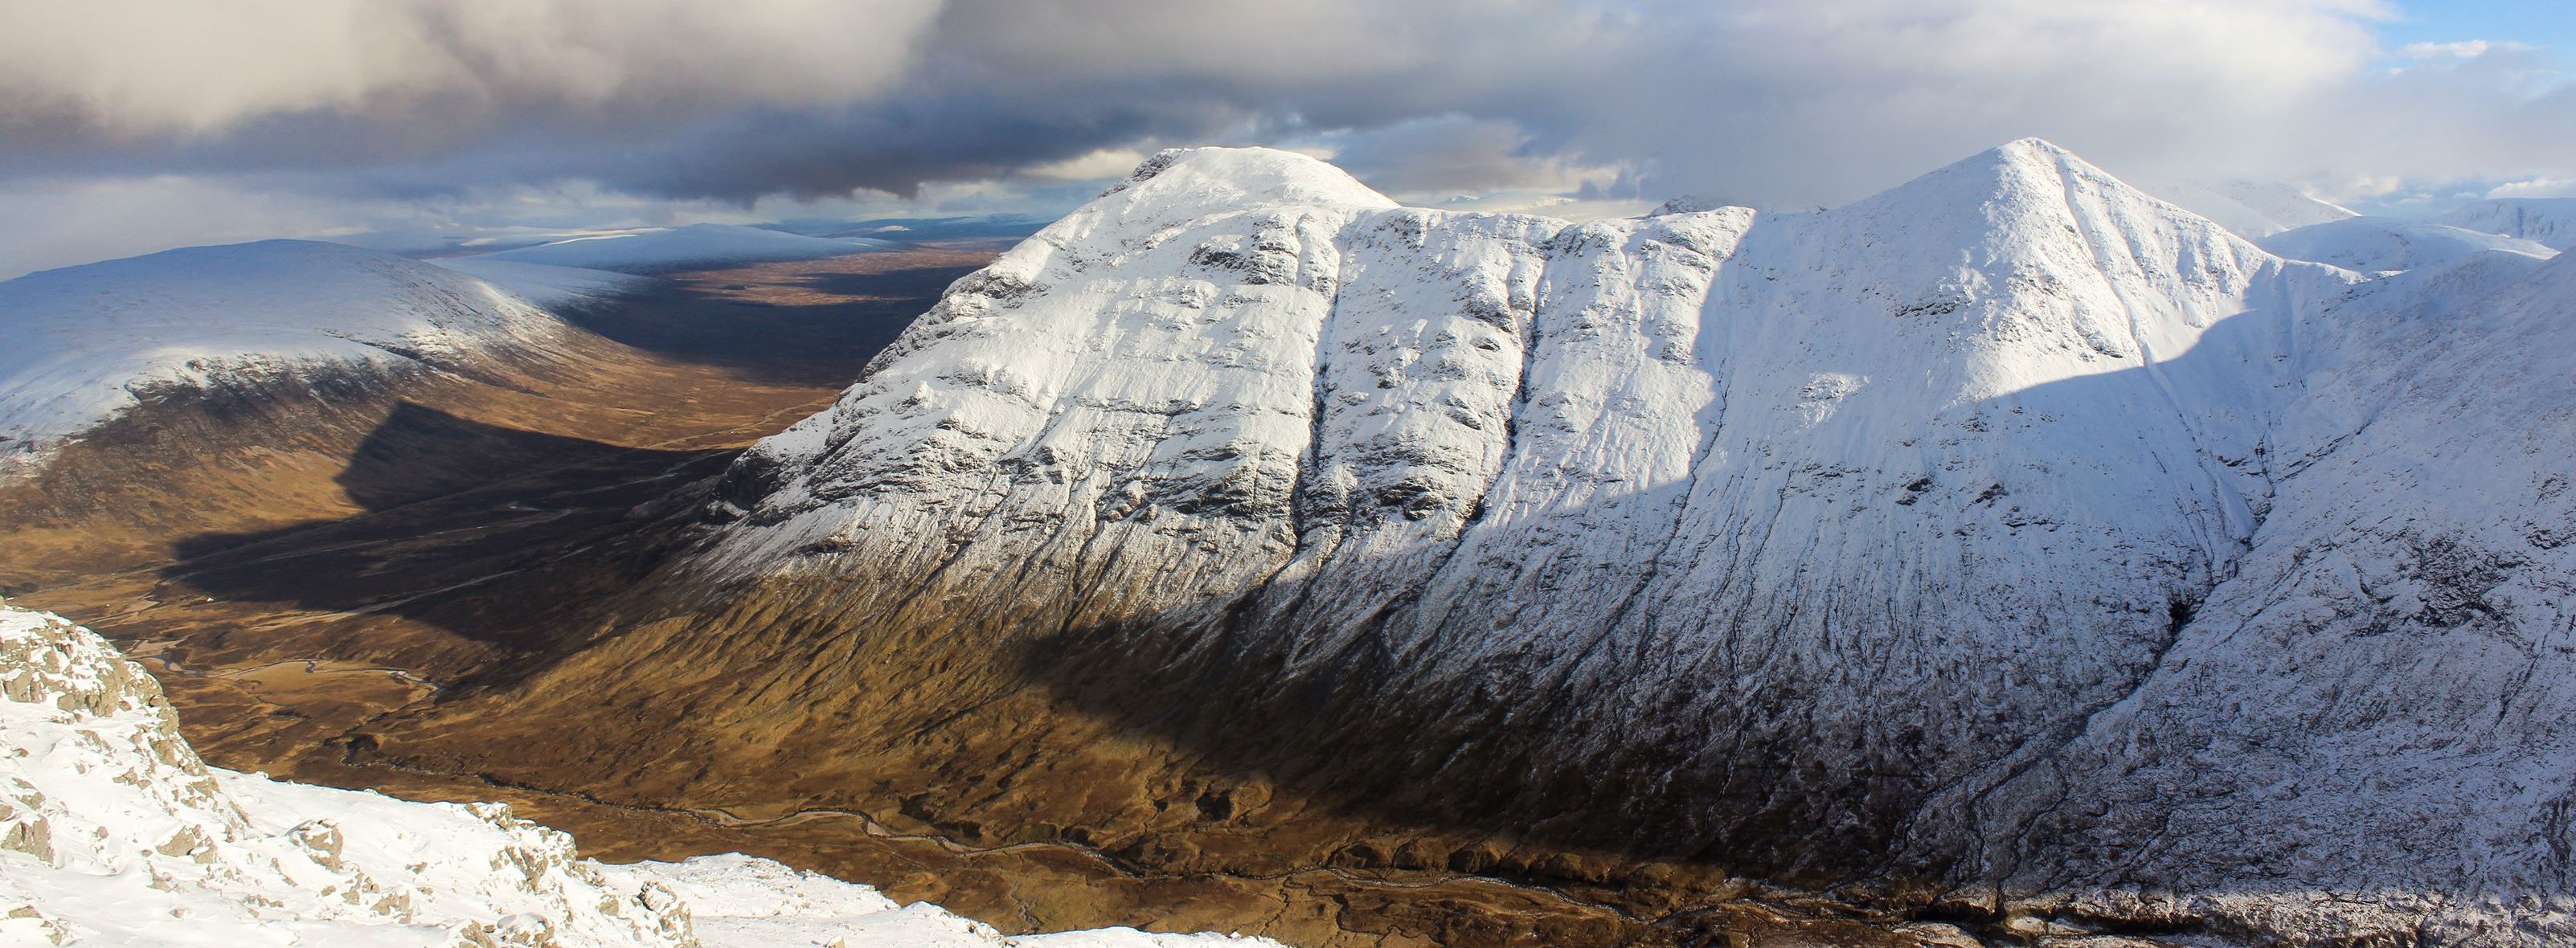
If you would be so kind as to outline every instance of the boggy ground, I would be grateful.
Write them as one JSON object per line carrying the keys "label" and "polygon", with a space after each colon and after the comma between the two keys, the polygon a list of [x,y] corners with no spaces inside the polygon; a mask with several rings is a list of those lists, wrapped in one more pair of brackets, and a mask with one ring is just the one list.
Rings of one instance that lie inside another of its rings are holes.
{"label": "boggy ground", "polygon": [[[650,720],[689,717],[700,690],[640,678],[589,683],[571,707],[491,700],[669,609],[687,591],[639,589],[690,527],[712,479],[742,446],[828,404],[873,353],[990,250],[954,247],[680,274],[662,291],[573,315],[583,333],[485,372],[428,371],[328,385],[173,395],[69,450],[41,481],[0,492],[0,587],[28,605],[69,614],[117,640],[164,678],[190,738],[217,765],[419,799],[504,799],[610,860],[746,851],[938,902],[1012,932],[1121,924],[1164,930],[1242,930],[1305,945],[1919,944],[1960,934],[1732,880],[1710,869],[1516,845],[1491,833],[1406,826],[1253,774],[1198,767],[1148,731],[1030,682],[1016,654],[916,682],[917,664],[844,672],[880,724],[955,700],[922,690],[1002,682],[1004,697],[962,718],[992,732],[960,739],[955,725],[906,735],[834,730],[830,721],[735,722],[734,747],[660,746]],[[793,607],[792,602],[696,603],[704,617]],[[1010,793],[1014,778],[1059,799],[1030,801]],[[1092,814],[1076,826],[1042,816]]]}

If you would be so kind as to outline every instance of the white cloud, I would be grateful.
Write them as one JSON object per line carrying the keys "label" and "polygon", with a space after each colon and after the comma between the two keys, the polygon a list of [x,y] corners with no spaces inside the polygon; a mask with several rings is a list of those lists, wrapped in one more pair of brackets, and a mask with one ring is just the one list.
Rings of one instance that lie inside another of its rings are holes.
{"label": "white cloud", "polygon": [[2536,178],[2502,184],[2485,192],[2483,197],[2487,199],[2576,197],[2576,178]]}
{"label": "white cloud", "polygon": [[2451,42],[2417,42],[2400,47],[2396,52],[2398,57],[2413,59],[2474,59],[2495,51],[2508,51],[2517,52],[2530,51],[2536,48],[2525,44],[2477,39]]}
{"label": "white cloud", "polygon": [[936,0],[732,0],[720,4],[679,0],[208,0],[176,4],[153,0],[0,0],[0,86],[10,102],[0,113],[41,114],[119,136],[214,132],[271,116],[330,111],[450,122],[518,101],[580,108],[825,104],[880,91],[911,65],[910,53],[940,7]]}
{"label": "white cloud", "polygon": [[[246,186],[316,223],[459,215],[521,220],[520,196],[558,216],[701,218],[807,209],[1052,207],[1166,144],[1275,144],[1331,153],[1375,185],[1420,200],[1476,193],[1509,204],[1580,192],[1621,201],[1685,193],[1776,208],[1837,204],[2005,140],[2040,134],[2120,170],[2152,175],[2354,183],[2349,194],[2453,193],[2464,183],[2576,179],[2576,93],[2543,51],[2497,39],[2413,47],[2395,71],[2373,28],[2395,11],[2376,0],[1794,0],[1640,3],[1629,0],[1080,0],[741,0],[213,0],[198,4],[0,0],[0,192],[0,243],[41,244],[49,233],[150,226],[107,195],[162,175]],[[203,221],[174,230],[234,233],[219,210],[232,200],[245,222],[296,223],[250,199],[180,196]],[[80,203],[24,198],[56,185],[90,196]]]}
{"label": "white cloud", "polygon": [[0,189],[0,220],[9,223],[0,239],[0,279],[27,272],[190,245],[236,242],[274,237],[317,235],[349,227],[352,209],[341,202],[220,185],[191,177],[169,175],[130,179],[20,181]]}
{"label": "white cloud", "polygon": [[1021,174],[1035,179],[1057,181],[1089,181],[1127,175],[1149,156],[1146,150],[1136,147],[1120,147],[1095,150],[1072,158],[1035,165],[1021,170]]}

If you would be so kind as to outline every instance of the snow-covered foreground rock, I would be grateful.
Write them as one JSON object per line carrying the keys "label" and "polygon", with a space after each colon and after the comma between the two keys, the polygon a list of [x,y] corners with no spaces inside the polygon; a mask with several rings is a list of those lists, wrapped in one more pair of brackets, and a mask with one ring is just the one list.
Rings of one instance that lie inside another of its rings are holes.
{"label": "snow-covered foreground rock", "polygon": [[[455,270],[361,248],[305,241],[266,242],[191,248],[36,273],[0,283],[0,476],[35,465],[69,439],[159,394],[277,386],[301,389],[336,381],[379,380],[392,374],[469,368],[478,362],[544,350],[564,329],[552,314],[518,294]],[[607,281],[557,278],[545,295],[550,305],[622,289]]]}
{"label": "snow-covered foreground rock", "polygon": [[2043,142],[2019,141],[1838,211],[1774,215],[1733,208],[1587,223],[1401,208],[1319,161],[1265,150],[1176,150],[959,284],[830,409],[763,443],[735,466],[702,570],[835,593],[859,637],[928,628],[978,649],[1052,632],[1049,656],[1150,654],[1197,690],[1187,714],[1298,714],[1301,741],[1402,773],[1404,788],[1601,847],[1688,853],[1805,879],[1928,878],[1969,903],[2046,900],[2111,919],[2298,942],[2377,937],[2491,945],[2576,937],[2569,851],[2576,846],[2576,543],[2576,262],[2505,248],[2456,247],[2387,278],[2279,257]]}
{"label": "snow-covered foreground rock", "polygon": [[579,858],[568,835],[515,818],[503,804],[417,804],[373,794],[300,785],[205,766],[183,738],[156,681],[98,636],[55,616],[0,604],[0,945],[241,946],[715,946],[719,948],[1011,946],[1030,948],[1173,948],[1217,944],[1276,945],[1266,940],[1148,934],[1118,929],[1010,938],[926,904],[900,906],[871,889],[739,855],[611,866]]}
{"label": "snow-covered foreground rock", "polygon": [[698,224],[673,228],[574,238],[528,247],[475,255],[464,260],[513,262],[636,273],[642,273],[757,262],[807,260],[885,249],[894,245],[886,241],[864,238],[819,238],[736,225]]}

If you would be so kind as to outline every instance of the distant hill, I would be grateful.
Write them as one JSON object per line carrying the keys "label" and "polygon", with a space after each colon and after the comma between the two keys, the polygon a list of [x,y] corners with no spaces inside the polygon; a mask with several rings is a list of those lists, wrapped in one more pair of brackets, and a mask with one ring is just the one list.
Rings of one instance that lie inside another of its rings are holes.
{"label": "distant hill", "polygon": [[464,258],[470,260],[515,262],[633,273],[651,273],[734,264],[818,259],[886,249],[895,245],[887,241],[848,237],[822,238],[738,225],[698,224],[675,228],[569,239]]}

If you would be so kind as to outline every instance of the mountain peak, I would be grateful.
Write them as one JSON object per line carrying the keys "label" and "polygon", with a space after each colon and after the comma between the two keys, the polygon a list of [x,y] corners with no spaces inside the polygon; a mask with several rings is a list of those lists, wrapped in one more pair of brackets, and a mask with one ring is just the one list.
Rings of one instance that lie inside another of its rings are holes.
{"label": "mountain peak", "polygon": [[2117,179],[2072,152],[2044,139],[2029,137],[2002,144],[1937,169],[1890,190],[1871,200],[1901,195],[1906,202],[1937,200],[1936,190],[1957,190],[1959,197],[1981,199],[2009,191],[2035,188],[2061,190],[2070,178],[2106,180],[2117,183]]}
{"label": "mountain peak", "polygon": [[1306,204],[1368,208],[1391,208],[1398,205],[1332,164],[1301,153],[1264,147],[1202,147],[1164,149],[1140,164],[1126,179],[1103,195],[1134,191],[1141,198],[1187,205],[1236,205],[1254,203]]}
{"label": "mountain peak", "polygon": [[2073,152],[2046,139],[2030,135],[1998,146],[1984,153],[2017,162],[2060,162],[2071,159],[2079,162],[2083,160]]}

